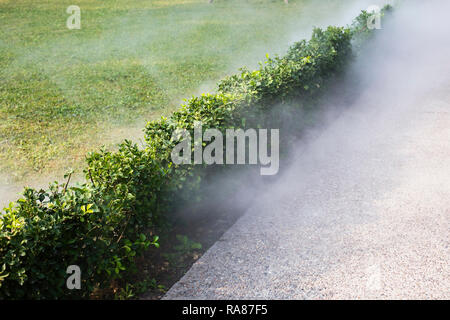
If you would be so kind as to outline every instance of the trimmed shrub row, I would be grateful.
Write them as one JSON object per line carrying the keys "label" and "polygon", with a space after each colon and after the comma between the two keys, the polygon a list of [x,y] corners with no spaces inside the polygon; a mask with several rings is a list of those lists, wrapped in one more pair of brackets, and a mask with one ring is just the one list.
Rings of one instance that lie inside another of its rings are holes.
{"label": "trimmed shrub row", "polygon": [[[332,77],[342,72],[352,56],[352,41],[359,45],[372,34],[366,27],[367,13],[363,12],[350,28],[329,27],[325,30],[315,29],[311,39],[294,44],[284,57],[269,58],[255,71],[244,70],[221,81],[215,94],[206,94],[190,99],[168,118],[149,122],[145,128],[146,146],[142,149],[128,140],[121,143],[118,150],[113,152],[102,149],[87,156],[86,183],[69,187],[70,175],[66,176],[66,183],[52,183],[48,190],[25,189],[23,197],[3,210],[0,216],[0,299],[35,299],[88,298],[95,289],[107,288],[113,280],[122,277],[134,268],[135,257],[150,247],[158,247],[158,237],[146,235],[146,230],[160,223],[164,216],[183,195],[193,197],[207,171],[190,165],[174,166],[169,155],[177,141],[171,138],[173,133],[178,127],[193,131],[195,121],[202,121],[203,129],[213,128],[278,127],[271,115],[279,108],[290,105],[292,101],[297,101],[296,106],[305,107],[323,92]],[[66,285],[66,270],[69,265],[78,265],[82,272],[81,290],[67,290]]]}

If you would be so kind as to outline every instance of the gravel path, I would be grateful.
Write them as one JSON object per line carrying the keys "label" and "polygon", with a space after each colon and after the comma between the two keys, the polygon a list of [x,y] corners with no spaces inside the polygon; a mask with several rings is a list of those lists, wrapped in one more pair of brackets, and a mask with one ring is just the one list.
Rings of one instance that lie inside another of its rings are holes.
{"label": "gravel path", "polygon": [[[280,180],[278,185],[257,200],[255,206],[242,217],[190,270],[166,295],[164,299],[278,299],[417,298],[450,298],[449,246],[450,196],[450,103],[436,99],[420,109],[410,110],[408,118],[398,117],[372,124],[370,114],[349,116],[358,126],[348,126],[348,117],[343,117],[318,139],[303,149],[304,153],[287,175]],[[346,137],[357,137],[362,129],[366,136],[356,141]]]}
{"label": "gravel path", "polygon": [[[324,130],[320,136],[301,146],[293,164],[270,190],[255,199],[255,205],[214,245],[197,261],[184,277],[169,290],[164,299],[446,299],[450,298],[449,246],[450,214],[450,81],[444,81],[448,74],[446,69],[426,91],[419,81],[399,84],[398,78],[376,84],[384,95],[375,95],[376,90],[368,90],[357,104],[359,107],[348,111]],[[433,75],[443,68],[409,71],[407,63],[392,60],[390,65],[401,69],[398,73],[408,77]]]}

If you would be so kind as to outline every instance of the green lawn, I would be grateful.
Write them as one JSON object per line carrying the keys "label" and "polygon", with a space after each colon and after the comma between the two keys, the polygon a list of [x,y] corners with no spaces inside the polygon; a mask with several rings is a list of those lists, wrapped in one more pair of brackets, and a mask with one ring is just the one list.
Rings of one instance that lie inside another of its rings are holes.
{"label": "green lawn", "polygon": [[[128,0],[16,0],[10,1],[0,0],[0,174],[8,177],[10,181],[23,182],[38,176],[51,176],[58,178],[69,167],[79,168],[87,151],[104,144],[110,146],[124,138],[138,138],[145,121],[169,112],[178,107],[183,98],[204,91],[213,90],[215,81],[243,65],[253,66],[268,53],[283,52],[291,41],[308,35],[313,25],[318,25],[326,14],[339,12],[348,2],[336,0],[322,1],[292,0],[288,6],[281,0],[216,0],[212,5],[206,0],[176,0],[156,1]],[[67,30],[66,25],[66,8],[74,3],[81,8],[81,30]],[[292,33],[299,29],[298,36]]]}

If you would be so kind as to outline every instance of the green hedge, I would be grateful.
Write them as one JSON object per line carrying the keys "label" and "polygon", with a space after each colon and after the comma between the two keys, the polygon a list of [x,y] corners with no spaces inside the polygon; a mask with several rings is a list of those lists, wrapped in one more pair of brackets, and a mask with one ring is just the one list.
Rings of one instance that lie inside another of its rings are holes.
{"label": "green hedge", "polygon": [[[48,190],[25,189],[23,197],[3,210],[0,217],[0,298],[7,299],[29,298],[33,299],[88,298],[95,288],[108,287],[112,280],[121,277],[134,267],[135,257],[150,247],[158,247],[158,237],[151,237],[144,232],[151,227],[157,225],[183,194],[195,195],[204,177],[209,171],[199,166],[174,166],[169,158],[175,142],[171,135],[178,127],[193,131],[194,121],[202,121],[203,129],[212,128],[278,127],[279,123],[273,116],[281,108],[294,105],[300,108],[306,107],[325,90],[332,78],[342,72],[352,56],[352,42],[360,46],[371,33],[364,25],[368,15],[363,12],[350,28],[329,27],[325,30],[315,29],[311,39],[294,44],[284,57],[269,58],[255,71],[243,70],[238,74],[229,77],[220,82],[216,93],[193,97],[168,118],[149,122],[145,129],[147,146],[143,149],[128,141],[123,142],[115,152],[102,150],[87,155],[86,181],[83,185],[69,186],[70,174],[65,183],[53,183]],[[69,265],[79,265],[82,272],[82,290],[66,290],[66,270]]]}

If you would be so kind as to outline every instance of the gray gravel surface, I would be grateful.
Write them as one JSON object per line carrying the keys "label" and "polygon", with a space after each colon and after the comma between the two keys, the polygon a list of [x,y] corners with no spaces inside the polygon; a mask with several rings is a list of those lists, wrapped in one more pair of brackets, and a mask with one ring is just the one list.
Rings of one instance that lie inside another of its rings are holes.
{"label": "gray gravel surface", "polygon": [[[386,118],[378,114],[379,122],[373,114],[364,114],[344,116],[320,137],[304,148],[293,168],[270,190],[256,199],[255,204],[190,270],[166,295],[164,299],[283,299],[412,298],[450,298],[449,246],[450,196],[450,103],[436,99],[409,111],[407,115]],[[359,134],[365,136],[355,141]],[[349,126],[349,122],[360,125]]]}

